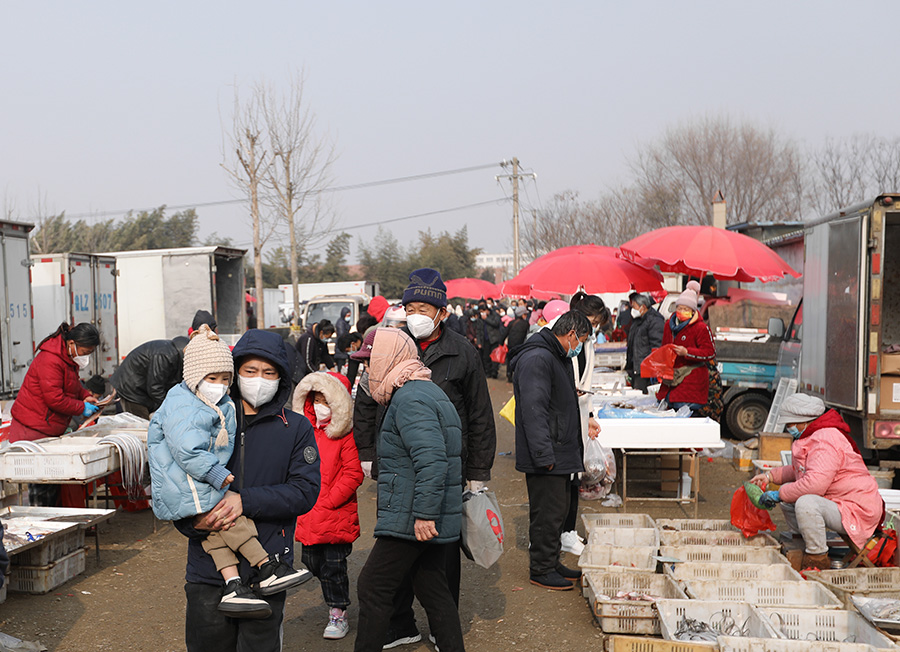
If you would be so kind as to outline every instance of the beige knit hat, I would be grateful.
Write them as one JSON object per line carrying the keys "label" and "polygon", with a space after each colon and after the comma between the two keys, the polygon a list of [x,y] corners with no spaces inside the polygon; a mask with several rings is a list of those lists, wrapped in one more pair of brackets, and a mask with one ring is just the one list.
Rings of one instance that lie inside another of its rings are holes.
{"label": "beige knit hat", "polygon": [[234,367],[232,354],[228,346],[220,340],[217,334],[211,330],[208,325],[202,324],[197,330],[192,333],[190,341],[184,349],[183,374],[184,381],[192,392],[196,392],[197,388],[206,375],[214,373],[227,372],[234,375]]}
{"label": "beige knit hat", "polygon": [[192,332],[190,342],[185,346],[183,354],[183,377],[188,388],[197,395],[199,399],[214,410],[219,417],[221,426],[215,444],[219,447],[227,445],[229,439],[224,415],[218,405],[214,405],[202,394],[197,391],[200,382],[208,375],[214,373],[227,372],[234,376],[234,367],[232,354],[229,348],[206,324],[202,324],[198,329]]}

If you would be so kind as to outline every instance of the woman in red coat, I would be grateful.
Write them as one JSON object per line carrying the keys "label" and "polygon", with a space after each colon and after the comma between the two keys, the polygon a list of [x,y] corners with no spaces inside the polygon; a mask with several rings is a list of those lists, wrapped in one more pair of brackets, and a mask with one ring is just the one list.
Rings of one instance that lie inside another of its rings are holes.
{"label": "woman in red coat", "polygon": [[321,486],[318,499],[313,509],[296,520],[295,539],[303,544],[302,561],[320,581],[325,601],[329,608],[329,622],[323,634],[326,639],[342,639],[349,630],[346,610],[350,603],[349,580],[346,561],[360,532],[356,491],[364,478],[352,431],[352,406],[349,380],[342,374],[315,372],[305,376],[296,388],[292,404],[294,411],[305,415],[314,427],[320,459]]}
{"label": "woman in red coat", "polygon": [[677,356],[674,365],[674,380],[665,380],[657,394],[657,399],[666,399],[670,407],[677,409],[687,405],[694,412],[707,403],[709,391],[709,376],[708,361],[715,358],[716,352],[709,329],[700,316],[698,308],[698,298],[699,284],[692,280],[676,301],[674,314],[666,321],[662,345],[674,344]]}
{"label": "woman in red coat", "polygon": [[22,385],[11,409],[10,441],[31,440],[62,435],[66,430],[72,417],[78,415],[89,416],[98,411],[95,397],[80,383],[79,370],[88,366],[91,354],[100,342],[99,330],[91,323],[80,323],[73,327],[63,322],[57,330],[42,341],[37,347],[38,351],[27,372]]}

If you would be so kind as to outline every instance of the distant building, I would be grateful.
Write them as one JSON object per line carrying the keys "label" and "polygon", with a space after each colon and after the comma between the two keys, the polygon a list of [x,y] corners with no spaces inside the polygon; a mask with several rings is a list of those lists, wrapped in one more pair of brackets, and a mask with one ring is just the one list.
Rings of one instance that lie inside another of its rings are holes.
{"label": "distant building", "polygon": [[[515,275],[513,267],[513,253],[487,253],[479,254],[476,258],[475,265],[480,276],[485,270],[489,270],[493,272],[494,276],[493,282],[498,283],[510,279]],[[531,262],[520,253],[520,268]]]}

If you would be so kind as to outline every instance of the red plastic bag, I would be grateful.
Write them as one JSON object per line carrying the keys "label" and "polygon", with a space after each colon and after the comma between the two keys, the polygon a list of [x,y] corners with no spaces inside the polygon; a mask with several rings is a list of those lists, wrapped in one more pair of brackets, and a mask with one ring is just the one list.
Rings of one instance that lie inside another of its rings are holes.
{"label": "red plastic bag", "polygon": [[878,539],[867,553],[868,558],[878,567],[891,567],[896,565],[895,560],[895,555],[898,544],[897,532],[893,529],[884,529],[882,537]]}
{"label": "red plastic bag", "polygon": [[507,356],[508,348],[506,345],[500,345],[493,350],[490,355],[491,360],[499,364],[504,364]]}
{"label": "red plastic bag", "polygon": [[745,537],[755,536],[761,531],[774,531],[776,527],[766,510],[756,508],[750,501],[743,486],[741,486],[734,492],[730,508],[731,524],[741,530]]}
{"label": "red plastic bag", "polygon": [[651,352],[641,363],[640,370],[642,378],[657,378],[665,380],[672,380],[674,377],[674,364],[677,356],[674,350],[675,344],[666,344]]}

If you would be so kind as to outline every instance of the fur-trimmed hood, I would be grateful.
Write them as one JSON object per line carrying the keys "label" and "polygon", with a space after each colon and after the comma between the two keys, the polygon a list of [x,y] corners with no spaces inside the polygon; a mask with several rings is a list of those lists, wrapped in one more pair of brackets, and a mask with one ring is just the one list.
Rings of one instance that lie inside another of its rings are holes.
{"label": "fur-trimmed hood", "polygon": [[293,395],[292,407],[293,411],[306,416],[315,427],[316,419],[312,401],[312,392],[321,392],[325,397],[332,412],[331,422],[323,429],[329,439],[340,439],[352,431],[352,403],[350,395],[350,384],[346,376],[333,372],[315,372],[306,375],[297,386]]}

